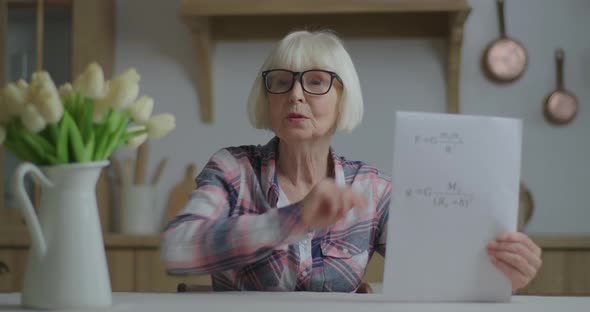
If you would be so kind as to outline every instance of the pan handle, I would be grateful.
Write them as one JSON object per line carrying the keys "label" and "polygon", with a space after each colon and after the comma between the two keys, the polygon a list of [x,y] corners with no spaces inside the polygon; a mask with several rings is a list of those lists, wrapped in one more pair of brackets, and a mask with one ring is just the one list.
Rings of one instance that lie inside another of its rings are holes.
{"label": "pan handle", "polygon": [[557,88],[560,90],[564,90],[563,65],[565,56],[565,54],[562,48],[556,50],[555,55],[556,64],[557,82]]}
{"label": "pan handle", "polygon": [[504,1],[502,0],[497,0],[497,8],[499,20],[499,29],[500,35],[502,38],[506,37],[505,26],[504,6]]}

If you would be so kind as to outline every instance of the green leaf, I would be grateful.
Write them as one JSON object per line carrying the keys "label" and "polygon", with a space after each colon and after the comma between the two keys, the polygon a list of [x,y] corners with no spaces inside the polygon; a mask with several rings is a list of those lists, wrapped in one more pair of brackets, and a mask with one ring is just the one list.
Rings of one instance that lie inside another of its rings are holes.
{"label": "green leaf", "polygon": [[84,148],[84,157],[83,161],[92,161],[93,159],[95,147],[95,136],[94,132],[91,132],[88,140]]}
{"label": "green leaf", "polygon": [[124,136],[123,141],[126,142],[130,139],[143,134],[147,133],[147,130],[135,130],[137,131],[127,132],[126,132]]}
{"label": "green leaf", "polygon": [[92,99],[88,98],[85,98],[84,107],[84,117],[82,123],[83,127],[82,128],[82,134],[85,141],[88,141],[90,138],[90,133],[92,130],[93,124],[92,120],[93,110],[93,103]]}
{"label": "green leaf", "polygon": [[94,160],[98,161],[99,160],[103,160],[101,155],[104,155],[109,141],[109,136],[107,135],[99,139],[97,139],[97,142],[94,155]]}
{"label": "green leaf", "polygon": [[[83,162],[84,156],[84,143],[78,127],[70,116],[68,115],[67,119],[64,120],[69,123],[68,128],[69,137],[70,141],[70,148],[72,149],[74,156],[74,160],[77,162]],[[66,116],[63,117],[66,118]]]}
{"label": "green leaf", "polygon": [[20,120],[17,119],[7,124],[6,128],[7,134],[6,140],[4,144],[9,148],[14,155],[22,161],[29,161],[38,164],[42,162],[32,149],[24,140],[20,134],[27,131],[21,124]]}
{"label": "green leaf", "polygon": [[52,145],[57,147],[59,139],[59,134],[58,121],[47,126],[46,129],[49,133],[49,137],[51,138]]}
{"label": "green leaf", "polygon": [[95,125],[96,129],[96,146],[95,151],[94,160],[102,160],[99,155],[102,155],[107,146],[110,135],[108,131],[108,125],[107,121],[113,116],[113,109],[109,109],[107,113],[103,122]]}
{"label": "green leaf", "polygon": [[3,143],[6,148],[17,158],[22,161],[32,161],[27,155],[27,154],[26,150],[22,149],[20,145],[16,142],[12,140],[7,140]]}
{"label": "green leaf", "polygon": [[35,148],[27,143],[24,138],[21,137],[19,140],[13,142],[15,151],[15,155],[20,155],[20,159],[23,161],[28,161],[32,162],[36,164],[44,164],[44,160],[40,157],[38,152],[34,149]]}
{"label": "green leaf", "polygon": [[107,146],[104,151],[100,154],[98,159],[102,160],[108,158],[116,148],[126,142],[121,139],[123,139],[127,129],[128,123],[127,113],[122,113],[118,112],[120,113],[119,117],[121,117],[118,125],[115,132],[110,135]]}
{"label": "green leaf", "polygon": [[68,132],[69,123],[65,121],[69,118],[69,112],[64,110],[64,115],[61,120],[59,124],[59,131],[57,145],[57,157],[60,163],[64,163],[64,164],[69,162],[68,147]]}
{"label": "green leaf", "polygon": [[56,149],[46,140],[41,136],[37,134],[28,132],[22,132],[22,136],[26,142],[28,142],[30,146],[34,147],[34,149],[38,152],[40,156],[45,157],[45,155],[56,155]]}

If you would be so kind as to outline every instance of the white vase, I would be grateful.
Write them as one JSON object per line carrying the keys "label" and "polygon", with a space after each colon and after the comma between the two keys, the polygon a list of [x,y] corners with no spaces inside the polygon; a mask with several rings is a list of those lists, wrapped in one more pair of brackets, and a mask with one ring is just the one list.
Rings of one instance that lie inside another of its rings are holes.
{"label": "white vase", "polygon": [[[31,163],[23,163],[16,170],[13,179],[14,192],[24,213],[31,238],[31,245],[26,269],[21,302],[23,306],[28,308],[49,309],[94,308],[111,306],[112,294],[96,199],[95,187],[102,168],[108,165],[108,161],[101,162],[60,165],[39,168]],[[24,188],[23,179],[29,172],[41,185],[40,205],[37,217]]]}

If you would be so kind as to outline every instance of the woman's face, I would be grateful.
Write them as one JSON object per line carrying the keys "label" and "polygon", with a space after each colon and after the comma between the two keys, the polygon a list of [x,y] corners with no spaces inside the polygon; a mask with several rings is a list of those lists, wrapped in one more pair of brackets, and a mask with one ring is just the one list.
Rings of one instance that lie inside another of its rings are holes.
{"label": "woman's face", "polygon": [[[338,104],[340,99],[342,87],[341,83],[334,77],[332,85],[327,94],[319,95],[311,94],[305,91],[301,84],[300,74],[297,74],[292,89],[285,93],[277,94],[267,93],[271,122],[271,130],[282,140],[289,142],[293,142],[309,140],[315,140],[332,136],[338,117]],[[304,83],[307,90],[312,90],[321,83],[330,83],[321,81],[320,76],[313,76],[314,72],[304,74]],[[289,84],[288,75],[283,75],[284,80],[275,79],[270,83],[277,83],[287,85]],[[267,76],[267,81],[271,81]]]}

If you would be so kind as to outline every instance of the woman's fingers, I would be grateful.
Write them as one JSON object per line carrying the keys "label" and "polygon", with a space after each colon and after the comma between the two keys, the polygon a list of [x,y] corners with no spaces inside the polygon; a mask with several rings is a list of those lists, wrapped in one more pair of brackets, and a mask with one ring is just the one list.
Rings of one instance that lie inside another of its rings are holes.
{"label": "woman's fingers", "polygon": [[531,240],[528,236],[523,233],[519,232],[507,232],[499,236],[497,240],[500,242],[512,242],[521,243],[525,246],[534,254],[539,257],[541,256],[542,252],[541,248]]}
{"label": "woman's fingers", "polygon": [[497,259],[509,265],[517,270],[526,277],[530,279],[534,277],[536,273],[536,269],[530,264],[521,256],[517,254],[510,252],[500,251],[493,254]]}
{"label": "woman's fingers", "polygon": [[494,252],[503,251],[512,253],[517,254],[524,258],[536,271],[542,266],[542,260],[536,255],[528,248],[524,244],[515,242],[497,242],[493,241],[488,244],[488,249]]}
{"label": "woman's fingers", "polygon": [[514,291],[515,290],[525,286],[528,282],[530,280],[525,276],[518,270],[512,266],[499,259],[494,256],[491,256],[491,260],[494,265],[506,276],[510,279]]}

